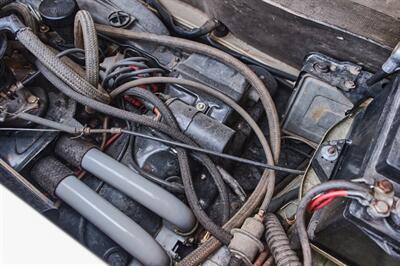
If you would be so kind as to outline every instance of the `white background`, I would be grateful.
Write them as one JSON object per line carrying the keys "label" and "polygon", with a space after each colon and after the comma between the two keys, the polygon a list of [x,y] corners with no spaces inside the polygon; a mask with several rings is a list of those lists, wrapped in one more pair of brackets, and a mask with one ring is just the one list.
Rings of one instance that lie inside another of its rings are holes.
{"label": "white background", "polygon": [[83,266],[104,266],[105,264],[92,254],[88,250],[66,234],[10,192],[0,185],[0,265],[9,266],[40,266],[51,265],[56,266],[60,265]]}

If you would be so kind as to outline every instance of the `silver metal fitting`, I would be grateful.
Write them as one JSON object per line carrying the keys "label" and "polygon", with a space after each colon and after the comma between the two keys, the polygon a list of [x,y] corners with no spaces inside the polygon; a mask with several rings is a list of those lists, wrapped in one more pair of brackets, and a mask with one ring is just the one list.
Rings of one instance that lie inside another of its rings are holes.
{"label": "silver metal fitting", "polygon": [[337,149],[338,148],[332,145],[327,145],[321,148],[321,155],[325,160],[330,161],[334,161],[338,159],[339,154]]}
{"label": "silver metal fitting", "polygon": [[196,109],[201,112],[203,112],[207,109],[207,105],[206,104],[202,102],[198,102],[196,105]]}
{"label": "silver metal fitting", "polygon": [[258,253],[263,251],[264,247],[260,240],[264,232],[263,218],[258,215],[254,217],[247,218],[240,229],[238,228],[232,230],[233,238],[229,245],[229,249],[233,255],[239,256],[243,261],[247,265],[251,265]]}

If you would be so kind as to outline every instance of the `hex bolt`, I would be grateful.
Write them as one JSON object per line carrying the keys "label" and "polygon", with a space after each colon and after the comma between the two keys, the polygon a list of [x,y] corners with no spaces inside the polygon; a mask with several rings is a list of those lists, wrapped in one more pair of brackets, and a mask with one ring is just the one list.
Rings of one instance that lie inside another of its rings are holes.
{"label": "hex bolt", "polygon": [[389,206],[386,202],[379,200],[375,200],[372,204],[374,208],[378,214],[386,214],[390,211],[390,207]]}
{"label": "hex bolt", "polygon": [[393,185],[389,180],[385,179],[381,180],[377,182],[377,186],[385,193],[391,193],[393,190]]}
{"label": "hex bolt", "polygon": [[201,102],[200,102],[196,104],[196,109],[201,112],[204,112],[206,110],[207,106],[205,103]]}
{"label": "hex bolt", "polygon": [[322,158],[323,158],[328,161],[333,161],[337,160],[337,159],[339,155],[338,151],[336,147],[331,145],[327,145],[327,146],[322,147],[321,152],[320,151]]}
{"label": "hex bolt", "polygon": [[37,103],[39,99],[37,99],[39,98],[33,95],[31,95],[27,98],[27,102],[30,104],[34,104]]}

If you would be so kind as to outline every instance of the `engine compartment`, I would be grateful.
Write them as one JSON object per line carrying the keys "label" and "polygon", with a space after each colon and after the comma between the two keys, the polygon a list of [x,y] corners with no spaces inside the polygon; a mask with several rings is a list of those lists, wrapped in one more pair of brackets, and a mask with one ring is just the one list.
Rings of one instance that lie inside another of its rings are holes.
{"label": "engine compartment", "polygon": [[312,49],[304,59],[301,67],[263,55],[274,64],[268,65],[252,53],[239,53],[232,43],[220,41],[225,37],[232,40],[231,21],[208,18],[198,27],[182,23],[166,1],[114,0],[32,0],[16,1],[2,0],[0,8],[0,182],[86,247],[109,265],[330,265],[397,265],[400,257],[400,220],[398,135],[400,44],[390,53],[376,50],[370,61],[359,62],[365,55],[342,57],[350,52],[338,52],[338,58]]}

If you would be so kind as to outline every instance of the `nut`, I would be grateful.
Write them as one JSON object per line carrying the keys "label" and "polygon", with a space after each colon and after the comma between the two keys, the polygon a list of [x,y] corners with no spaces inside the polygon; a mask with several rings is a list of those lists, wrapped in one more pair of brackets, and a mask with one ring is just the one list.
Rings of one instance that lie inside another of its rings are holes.
{"label": "nut", "polygon": [[323,158],[328,161],[332,161],[330,162],[337,160],[339,155],[338,151],[336,147],[331,145],[329,145],[322,147],[321,152],[322,159]]}
{"label": "nut", "polygon": [[378,214],[388,214],[390,210],[390,209],[389,205],[385,202],[380,200],[377,200],[372,203],[373,208],[375,209]]}

